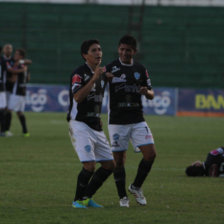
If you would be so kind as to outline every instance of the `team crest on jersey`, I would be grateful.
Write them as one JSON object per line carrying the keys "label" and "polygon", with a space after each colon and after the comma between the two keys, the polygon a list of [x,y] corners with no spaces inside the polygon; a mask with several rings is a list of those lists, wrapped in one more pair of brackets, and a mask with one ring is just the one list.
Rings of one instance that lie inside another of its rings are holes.
{"label": "team crest on jersey", "polygon": [[136,72],[134,74],[135,79],[138,80],[140,79],[140,73]]}
{"label": "team crest on jersey", "polygon": [[113,66],[111,72],[112,73],[114,73],[120,70],[121,69],[116,66]]}
{"label": "team crest on jersey", "polygon": [[91,150],[91,146],[89,145],[87,145],[83,148],[85,148],[85,151],[89,153]]}
{"label": "team crest on jersey", "polygon": [[113,136],[113,140],[115,141],[119,140],[120,136],[118,133],[115,133]]}

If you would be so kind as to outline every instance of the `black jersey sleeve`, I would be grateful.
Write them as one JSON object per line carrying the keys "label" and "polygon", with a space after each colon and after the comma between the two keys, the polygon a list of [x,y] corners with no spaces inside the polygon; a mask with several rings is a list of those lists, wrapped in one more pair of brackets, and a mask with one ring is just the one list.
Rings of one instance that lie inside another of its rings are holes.
{"label": "black jersey sleeve", "polygon": [[152,88],[152,86],[150,77],[148,72],[146,68],[144,68],[144,72],[143,75],[144,73],[144,77],[146,84],[147,87],[150,91]]}
{"label": "black jersey sleeve", "polygon": [[207,156],[206,161],[204,163],[205,168],[208,173],[209,168],[210,170],[211,165],[216,164],[219,166],[223,160],[223,155],[224,151],[223,148],[220,147],[220,148],[210,151]]}
{"label": "black jersey sleeve", "polygon": [[141,69],[141,86],[146,86],[150,91],[152,88],[152,86],[150,76],[147,69],[146,70],[145,66],[138,63],[135,64]]}

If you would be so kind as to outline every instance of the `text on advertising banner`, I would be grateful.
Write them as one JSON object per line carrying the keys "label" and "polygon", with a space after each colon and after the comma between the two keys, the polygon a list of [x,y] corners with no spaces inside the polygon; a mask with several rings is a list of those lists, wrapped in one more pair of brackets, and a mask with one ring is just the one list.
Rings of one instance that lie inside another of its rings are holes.
{"label": "text on advertising banner", "polygon": [[[27,88],[26,105],[26,111],[43,112],[67,112],[69,104],[69,93],[68,86],[58,85],[33,85],[29,84]],[[176,95],[177,90],[174,88],[154,88],[155,96],[153,100],[148,100],[142,95],[143,108],[145,114],[162,115],[175,115],[176,113],[177,98]],[[102,109],[102,113],[107,113],[108,96],[108,92],[106,90],[103,100]]]}
{"label": "text on advertising banner", "polygon": [[177,114],[180,116],[187,116],[185,115],[192,116],[224,116],[224,90],[212,89],[207,89],[203,90],[197,89],[186,89],[182,88],[184,89],[179,89],[178,100],[178,110]]}

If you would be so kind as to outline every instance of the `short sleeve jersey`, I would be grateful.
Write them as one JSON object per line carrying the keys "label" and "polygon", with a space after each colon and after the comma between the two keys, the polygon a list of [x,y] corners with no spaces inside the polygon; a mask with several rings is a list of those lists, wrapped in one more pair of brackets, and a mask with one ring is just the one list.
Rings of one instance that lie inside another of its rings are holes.
{"label": "short sleeve jersey", "polygon": [[12,74],[9,72],[7,72],[7,64],[11,66],[15,65],[14,64],[14,60],[13,57],[8,58],[4,56],[2,56],[2,61],[3,71],[6,77],[6,90],[10,92],[12,92],[13,84],[14,83],[9,82],[8,79],[11,78]]}
{"label": "short sleeve jersey", "polygon": [[224,174],[224,147],[219,147],[221,148],[218,148],[209,152],[205,162],[204,163],[206,174],[207,175],[208,175],[209,169],[210,168],[212,164],[217,164],[218,166],[219,174]]}
{"label": "short sleeve jersey", "polygon": [[150,90],[152,89],[151,82],[149,75],[146,68],[142,65],[134,61],[131,65],[124,64],[118,59],[111,63],[106,66],[106,71],[112,73],[114,77],[109,81],[109,108],[108,112],[109,120],[109,124],[129,124],[136,123],[144,121],[143,113],[143,109],[141,97],[142,96],[139,92],[141,86],[145,86]]}
{"label": "short sleeve jersey", "polygon": [[82,101],[83,102],[77,103],[74,99],[74,94],[76,93],[84,86],[89,82],[94,73],[92,71],[87,64],[83,64],[85,65],[79,67],[79,68],[75,69],[71,76],[70,83],[70,104],[68,113],[67,120],[75,120],[83,122],[93,129],[100,131],[102,130],[100,118],[102,103],[104,93],[105,85],[106,85],[105,78],[104,76],[101,76],[95,83],[87,97]]}
{"label": "short sleeve jersey", "polygon": [[0,92],[2,92],[6,90],[5,83],[6,85],[6,72],[4,67],[4,63],[3,62],[2,57],[0,57]]}
{"label": "short sleeve jersey", "polygon": [[[13,82],[12,93],[16,95],[25,96],[26,94],[26,87],[28,79],[28,72],[22,72],[17,75],[17,79],[15,83],[14,84]],[[14,66],[16,65],[11,66],[11,65],[8,61],[6,64],[7,67],[13,67],[13,69],[20,69],[24,67],[23,63],[22,65]]]}

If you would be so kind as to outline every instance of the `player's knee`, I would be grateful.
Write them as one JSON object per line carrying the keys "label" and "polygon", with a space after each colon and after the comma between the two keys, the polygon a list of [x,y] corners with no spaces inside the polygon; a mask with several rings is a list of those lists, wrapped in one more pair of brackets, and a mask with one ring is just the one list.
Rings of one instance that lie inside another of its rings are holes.
{"label": "player's knee", "polygon": [[19,117],[23,116],[23,114],[20,110],[19,112],[18,110],[17,115]]}
{"label": "player's knee", "polygon": [[157,154],[156,153],[155,146],[153,145],[148,146],[150,147],[140,148],[143,154],[143,156],[144,160],[148,161],[152,161],[150,162],[154,161],[154,158],[155,160]]}
{"label": "player's knee", "polygon": [[108,160],[110,161],[102,162],[101,164],[104,169],[113,171],[115,167],[115,164],[114,160]]}
{"label": "player's knee", "polygon": [[115,167],[118,168],[122,168],[124,166],[126,158],[126,154],[123,152],[115,152],[117,153],[113,153],[115,162]]}
{"label": "player's knee", "polygon": [[117,159],[115,162],[115,167],[119,169],[120,168],[124,167],[124,159],[120,158],[121,159]]}
{"label": "player's knee", "polygon": [[151,158],[154,160],[156,158],[157,154],[155,150],[154,149],[151,153]]}
{"label": "player's knee", "polygon": [[94,172],[95,170],[95,163],[83,163],[83,165],[84,169],[90,172]]}

